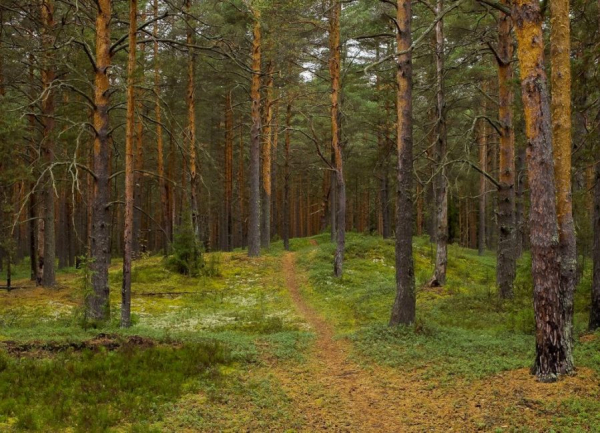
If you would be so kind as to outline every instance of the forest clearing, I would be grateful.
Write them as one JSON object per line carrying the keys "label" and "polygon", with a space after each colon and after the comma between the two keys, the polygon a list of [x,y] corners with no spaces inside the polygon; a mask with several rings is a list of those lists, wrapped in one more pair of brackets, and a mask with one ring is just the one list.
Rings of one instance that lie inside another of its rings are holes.
{"label": "forest clearing", "polygon": [[[91,431],[421,431],[594,431],[600,423],[600,338],[586,332],[587,318],[581,313],[575,319],[577,374],[554,384],[539,384],[530,374],[534,345],[534,319],[531,307],[530,277],[526,263],[520,263],[514,301],[500,302],[494,292],[494,257],[452,246],[445,289],[423,288],[433,264],[429,240],[417,237],[415,247],[419,317],[415,329],[388,329],[389,305],[394,295],[393,244],[371,236],[349,234],[346,277],[339,281],[329,273],[332,248],[326,237],[293,240],[290,253],[284,251],[279,241],[262,258],[248,258],[243,252],[216,253],[215,277],[187,278],[166,270],[160,256],[139,260],[133,267],[132,303],[133,327],[126,330],[118,327],[118,311],[105,329],[83,329],[80,324],[83,299],[79,286],[80,272],[68,268],[59,274],[57,289],[40,289],[25,278],[16,280],[24,288],[0,293],[1,341],[0,430]],[[111,267],[110,282],[120,282],[120,264],[116,259]],[[576,295],[576,307],[586,305],[588,293],[583,290]]]}
{"label": "forest clearing", "polygon": [[600,0],[0,0],[0,432],[40,431],[45,432],[600,432]]}

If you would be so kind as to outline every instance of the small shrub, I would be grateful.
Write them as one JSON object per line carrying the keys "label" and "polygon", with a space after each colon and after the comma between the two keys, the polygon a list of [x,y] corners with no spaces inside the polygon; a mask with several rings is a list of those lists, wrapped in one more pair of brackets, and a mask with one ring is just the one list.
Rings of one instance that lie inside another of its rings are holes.
{"label": "small shrub", "polygon": [[205,266],[202,255],[201,247],[188,216],[188,221],[184,221],[179,227],[174,237],[174,241],[172,246],[173,250],[173,254],[168,258],[168,267],[174,271],[187,276],[196,277],[200,274],[201,269]]}
{"label": "small shrub", "polygon": [[72,320],[74,324],[87,330],[87,329],[96,325],[88,318],[87,303],[88,297],[93,294],[93,288],[91,282],[91,280],[93,273],[90,268],[90,265],[92,260],[82,256],[82,257],[78,259],[80,266],[78,271],[79,275],[76,296],[80,302],[72,311]]}
{"label": "small shrub", "polygon": [[210,277],[218,277],[222,276],[221,267],[222,259],[220,253],[213,253],[208,255],[207,254],[207,259],[201,273],[203,276]]}

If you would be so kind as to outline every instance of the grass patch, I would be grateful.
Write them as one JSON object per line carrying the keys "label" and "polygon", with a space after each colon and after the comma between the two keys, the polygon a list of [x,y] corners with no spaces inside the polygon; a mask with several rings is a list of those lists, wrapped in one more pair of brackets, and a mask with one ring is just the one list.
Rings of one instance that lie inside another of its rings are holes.
{"label": "grass patch", "polygon": [[18,430],[48,431],[71,426],[77,431],[88,432],[104,431],[110,427],[129,421],[154,419],[161,416],[159,407],[166,402],[174,400],[184,393],[198,390],[201,377],[216,377],[219,365],[227,365],[232,358],[223,345],[210,341],[205,343],[185,344],[181,347],[156,347],[144,349],[133,347],[127,347],[111,352],[105,350],[62,353],[48,359],[10,358],[4,354],[0,354],[0,425],[11,426]]}
{"label": "grass patch", "polygon": [[533,337],[527,337],[511,334],[495,334],[488,332],[475,332],[458,328],[434,328],[418,329],[405,327],[391,328],[385,325],[365,327],[351,336],[356,348],[361,354],[382,364],[408,371],[418,370],[423,380],[450,382],[457,378],[464,379],[479,379],[503,371],[531,366],[534,343]]}
{"label": "grass patch", "polygon": [[[325,239],[318,247],[308,245],[301,248],[298,263],[308,272],[309,282],[302,292],[318,310],[334,324],[339,334],[348,336],[354,341],[357,355],[366,363],[373,362],[404,369],[418,369],[426,379],[445,381],[456,379],[476,380],[506,370],[529,367],[534,357],[534,324],[530,257],[526,254],[519,260],[514,300],[500,301],[495,285],[495,256],[489,252],[480,257],[476,251],[450,245],[446,287],[431,289],[424,286],[433,273],[435,249],[427,237],[414,238],[414,252],[417,293],[417,324],[410,328],[389,329],[387,325],[395,294],[394,242],[377,237],[348,233],[344,276],[339,280],[332,275],[332,259],[335,247]],[[575,301],[576,306],[575,327],[578,335],[586,329],[589,300],[589,272],[587,269],[577,291]],[[599,370],[600,360],[591,348],[577,344],[576,349],[576,363]]]}
{"label": "grass patch", "polygon": [[[286,404],[280,401],[281,413],[268,409],[281,395],[274,384],[264,377],[247,378],[248,371],[260,367],[264,359],[276,359],[282,362],[302,362],[302,354],[311,339],[302,320],[296,314],[286,289],[277,254],[250,260],[243,251],[231,254],[210,253],[203,256],[208,271],[192,277],[170,270],[161,256],[145,257],[134,262],[132,273],[132,311],[134,326],[128,330],[119,328],[120,285],[122,276],[121,261],[114,259],[109,272],[111,291],[111,321],[95,329],[81,328],[82,297],[80,272],[72,270],[59,273],[57,289],[35,288],[28,280],[26,264],[20,265],[23,289],[0,293],[0,351],[4,340],[19,345],[30,344],[34,347],[61,347],[60,351],[41,349],[34,354],[17,357],[0,352],[0,431],[56,431],[69,428],[75,431],[105,431],[113,429],[138,432],[167,431],[173,426],[162,419],[171,417],[184,425],[217,430],[223,425],[244,427],[243,419],[252,419],[257,410],[262,420],[284,418]],[[115,350],[62,350],[96,338],[101,334],[109,334],[125,341],[131,336],[140,336],[157,342],[157,346],[149,348],[119,348]],[[193,408],[202,397],[207,405],[198,411],[185,405],[190,402]],[[191,422],[188,417],[192,412],[200,416]],[[229,402],[237,402],[234,409],[228,407]],[[266,424],[257,421],[257,428]]]}

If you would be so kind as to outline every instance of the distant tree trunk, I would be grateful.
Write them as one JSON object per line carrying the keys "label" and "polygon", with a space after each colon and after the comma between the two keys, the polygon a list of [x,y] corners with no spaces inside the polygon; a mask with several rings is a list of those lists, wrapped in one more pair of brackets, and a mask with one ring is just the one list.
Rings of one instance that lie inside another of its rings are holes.
{"label": "distant tree trunk", "polygon": [[[0,96],[4,96],[6,92],[5,88],[4,69],[4,61],[3,56],[0,56]],[[2,42],[2,35],[4,31],[3,26],[3,25],[4,24],[0,25],[0,46]],[[0,23],[5,23],[4,22],[3,11],[0,11]]]}
{"label": "distant tree trunk", "polygon": [[[200,224],[198,206],[198,186],[196,152],[196,119],[195,96],[195,51],[192,46],[194,43],[194,30],[191,23],[188,23],[186,34],[186,39],[188,47],[188,66],[187,99],[188,120],[187,135],[187,144],[189,155],[190,187],[190,208],[193,230],[197,239],[199,239],[200,231]],[[188,14],[190,13],[192,0],[186,0],[186,10]]]}
{"label": "distant tree trunk", "polygon": [[283,215],[283,241],[285,250],[289,251],[290,247],[289,243],[290,233],[290,164],[291,130],[292,109],[292,105],[289,101],[287,105],[286,116],[285,145],[284,166],[284,192]]}
{"label": "distant tree trunk", "polygon": [[63,189],[60,194],[59,207],[58,211],[59,217],[58,225],[59,229],[58,234],[59,239],[58,246],[58,265],[59,269],[65,269],[69,264],[69,251],[70,235],[71,231],[69,223],[69,207],[67,203],[67,191]]}
{"label": "distant tree trunk", "polygon": [[333,4],[331,9],[329,42],[330,44],[330,59],[329,64],[331,79],[331,118],[332,140],[332,148],[334,156],[334,164],[336,179],[337,196],[336,223],[337,228],[336,245],[336,249],[334,259],[334,276],[341,277],[343,273],[343,266],[345,245],[346,213],[346,189],[343,171],[343,163],[342,144],[340,138],[339,116],[340,112],[339,104],[340,98],[340,60],[341,53],[340,38],[340,26],[341,4],[340,0],[333,0]]}
{"label": "distant tree trunk", "polygon": [[244,158],[243,123],[240,122],[239,158],[237,175],[238,193],[239,230],[240,245],[243,249],[245,246],[246,218],[244,202],[245,202],[245,196],[244,192],[245,188],[244,169]]}
{"label": "distant tree trunk", "polygon": [[[95,181],[92,176],[88,175],[86,185],[86,199],[87,203],[86,216],[86,233],[85,254],[88,259],[91,259],[91,250],[92,228],[94,198],[94,189]],[[89,152],[88,159],[88,166],[93,167],[94,165],[94,150],[95,138],[91,142],[92,152]],[[91,121],[94,122],[93,113]]]}
{"label": "distant tree trunk", "polygon": [[110,39],[111,0],[97,0],[96,32],[96,53],[94,113],[93,120],[95,132],[93,159],[93,169],[95,176],[93,183],[90,254],[91,258],[90,269],[92,273],[92,283],[93,293],[89,295],[87,300],[88,312],[90,319],[100,321],[106,321],[110,316],[108,274],[108,269],[110,258],[110,238],[109,201],[110,194],[109,183],[109,164],[110,160],[109,135],[109,103],[110,87],[108,74],[111,66]]}
{"label": "distant tree trunk", "polygon": [[382,189],[382,228],[382,235],[384,239],[389,239],[392,235],[392,218],[390,210],[390,185],[389,174],[391,147],[392,140],[390,136],[390,127],[389,120],[392,114],[389,105],[386,104],[386,121],[384,125],[385,132],[384,137],[385,153],[386,157],[384,163]]}
{"label": "distant tree trunk", "polygon": [[261,231],[260,217],[261,211],[260,186],[260,136],[261,128],[260,105],[261,63],[261,33],[260,12],[257,10],[253,10],[254,25],[253,30],[252,63],[251,102],[252,100],[251,113],[252,122],[251,131],[250,170],[250,209],[248,233],[248,255],[252,257],[260,256]]}
{"label": "distant tree trunk", "polygon": [[133,251],[133,238],[134,234],[132,230],[134,221],[135,158],[134,153],[135,125],[135,83],[136,49],[137,11],[137,0],[129,0],[129,45],[127,69],[127,97],[125,163],[125,210],[123,243],[124,241],[123,269],[121,315],[121,327],[126,328],[131,326],[131,271]]}
{"label": "distant tree trunk", "polygon": [[595,168],[594,202],[593,221],[593,233],[594,238],[593,245],[593,275],[591,291],[591,303],[589,325],[589,330],[594,331],[600,328],[600,164],[596,163]]}
{"label": "distant tree trunk", "polygon": [[[176,187],[178,185],[174,182],[175,176],[176,148],[174,134],[169,134],[169,152],[167,166],[167,178],[173,183],[168,187],[169,219],[170,227],[169,231],[172,241],[177,221],[178,191]],[[174,123],[171,115],[169,119],[170,129],[172,132]],[[183,185],[181,185],[180,191],[183,195]],[[185,169],[180,171],[185,173]]]}
{"label": "distant tree trunk", "polygon": [[143,133],[144,129],[142,118],[142,112],[143,108],[141,91],[135,88],[136,100],[137,120],[134,116],[134,151],[135,155],[134,160],[134,169],[133,167],[134,178],[133,182],[134,188],[133,198],[134,202],[133,221],[132,231],[133,242],[132,253],[133,259],[138,259],[144,250],[146,245],[142,221],[143,197],[143,175],[141,172],[144,167],[143,140]]}
{"label": "distant tree trunk", "polygon": [[566,369],[569,373],[574,370],[573,351],[573,309],[574,295],[577,278],[577,257],[576,240],[572,206],[571,157],[572,142],[571,137],[571,74],[570,51],[571,47],[570,30],[570,0],[554,0],[550,2],[551,12],[551,57],[552,99],[551,103],[554,153],[554,162],[557,199],[557,213],[561,260],[561,290],[560,297],[562,308],[564,333],[562,341],[566,358]]}
{"label": "distant tree trunk", "polygon": [[[593,210],[593,222],[592,227],[594,235],[593,246],[593,275],[591,291],[591,303],[589,325],[590,330],[597,330],[600,326],[600,165],[596,161],[595,168],[594,201]],[[597,20],[600,27],[600,0],[598,0],[598,13]],[[600,112],[599,111],[596,118],[598,126],[600,124]]]}
{"label": "distant tree trunk", "polygon": [[[35,181],[29,182],[29,200],[28,215],[29,221],[28,225],[29,237],[29,245],[30,267],[31,274],[30,279],[38,285],[38,266],[37,245],[38,241],[37,237],[38,215],[38,201],[37,196],[38,192],[35,189]],[[37,146],[35,138],[35,123],[36,125],[35,115],[27,114],[29,139],[29,148],[27,153],[31,161],[35,158],[35,150]],[[35,78],[33,66],[33,55],[30,53],[28,57],[29,62],[28,75],[28,86],[32,96],[35,91]],[[33,109],[30,104],[30,111],[33,111]]]}
{"label": "distant tree trunk", "polygon": [[[389,189],[388,160],[390,155],[389,148],[389,143],[390,139],[389,135],[388,120],[390,116],[387,100],[385,105],[386,113],[385,118],[377,125],[378,129],[377,134],[379,154],[379,159],[378,164],[380,167],[379,179],[380,183],[379,192],[379,211],[380,216],[379,221],[381,234],[384,239],[387,239],[392,235],[389,208]],[[376,88],[378,95],[382,95],[382,80],[380,74],[376,73],[377,83]],[[380,61],[379,43],[376,47],[376,60]],[[380,109],[384,107],[379,104]]]}
{"label": "distant tree trunk", "polygon": [[388,208],[389,206],[389,182],[386,169],[386,172],[382,175],[380,189],[381,200],[380,207],[381,205],[382,221],[382,237],[387,240],[391,235],[391,227]]}
{"label": "distant tree trunk", "polygon": [[[336,222],[337,218],[337,189],[336,174],[334,170],[331,170],[330,177],[330,191],[329,206],[331,230],[330,237],[331,242],[335,243],[337,238],[337,226]],[[332,149],[331,156],[331,164],[334,165],[335,163],[335,155]]]}
{"label": "distant tree trunk", "polygon": [[[158,34],[158,22],[155,22],[153,30],[154,41],[154,73],[155,112],[156,122],[157,146],[157,170],[160,194],[162,226],[166,233],[162,238],[161,236],[164,254],[168,255],[169,245],[172,241],[172,236],[169,209],[169,193],[167,183],[165,177],[163,140],[160,95],[160,72]],[[158,20],[158,0],[154,0],[154,18]]]}
{"label": "distant tree trunk", "polygon": [[469,212],[468,216],[469,232],[469,248],[474,249],[478,248],[477,225],[477,213],[475,207],[474,201],[468,198],[468,204]]}
{"label": "distant tree trunk", "polygon": [[[66,193],[65,230],[67,238],[68,252],[67,250],[68,260],[68,266],[72,268],[75,264],[76,250],[76,243],[77,233],[82,231],[76,226],[76,219],[74,213],[73,196],[67,192]],[[74,231],[78,229],[78,232]]]}
{"label": "distant tree trunk", "polygon": [[519,0],[513,4],[512,16],[516,26],[520,67],[522,96],[524,109],[528,144],[528,163],[531,204],[530,215],[530,222],[532,258],[532,274],[534,286],[534,305],[536,324],[536,357],[533,371],[540,381],[555,381],[558,375],[567,372],[568,365],[563,341],[565,337],[560,292],[560,277],[561,273],[557,218],[556,196],[554,177],[551,116],[546,74],[544,70],[542,20],[539,3],[534,0]]}
{"label": "distant tree trunk", "polygon": [[37,232],[36,228],[37,224],[36,217],[37,219],[37,200],[35,191],[32,190],[34,185],[32,182],[29,201],[28,215],[29,221],[28,225],[29,235],[29,245],[30,267],[31,274],[30,279],[33,281],[37,282]]}
{"label": "distant tree trunk", "polygon": [[[436,48],[435,52],[436,58],[436,91],[437,95],[436,114],[436,126],[437,136],[435,148],[437,167],[437,173],[434,180],[435,184],[436,218],[436,240],[437,248],[434,274],[429,283],[430,286],[443,286],[446,282],[447,260],[448,226],[448,188],[446,175],[445,162],[447,147],[447,136],[444,87],[444,45],[443,18],[436,23]],[[437,0],[436,14],[441,14],[443,7],[443,0]]]}
{"label": "distant tree trunk", "polygon": [[[516,257],[515,196],[515,145],[512,106],[515,99],[511,88],[513,52],[511,34],[511,20],[509,16],[503,14],[499,17],[498,38],[498,78],[499,96],[498,100],[499,120],[501,125],[499,163],[498,212],[497,282],[500,297],[504,299],[513,297],[513,285],[516,273]],[[504,5],[509,0],[503,0]]]}
{"label": "distant tree trunk", "polygon": [[[478,252],[480,256],[484,254],[485,250],[486,220],[486,205],[487,183],[485,176],[481,173],[480,177],[479,194],[479,211],[478,244]],[[479,131],[478,135],[479,145],[479,164],[482,171],[487,172],[487,130],[485,120],[481,120],[479,124]],[[484,115],[486,105],[484,102]]]}
{"label": "distant tree trunk", "polygon": [[521,256],[525,247],[525,231],[524,208],[525,177],[525,169],[526,149],[522,148],[518,152],[516,160],[516,180],[517,184],[516,197],[516,211],[515,215],[517,235],[516,250],[517,257]]}
{"label": "distant tree trunk", "polygon": [[414,268],[412,242],[413,220],[413,179],[412,98],[412,52],[410,48],[412,43],[411,30],[412,9],[411,0],[398,0],[396,21],[398,28],[397,37],[397,49],[399,53],[404,53],[397,56],[397,153],[398,157],[397,174],[396,227],[396,284],[397,292],[389,325],[408,324],[414,323],[415,318],[416,302]]}
{"label": "distant tree trunk", "polygon": [[225,201],[224,205],[225,209],[224,215],[225,231],[224,229],[225,239],[224,245],[226,251],[230,251],[233,246],[233,226],[232,213],[233,191],[233,118],[232,95],[229,91],[226,96],[225,119],[225,153],[224,157],[225,161]]}
{"label": "distant tree trunk", "polygon": [[274,121],[273,119],[274,124],[272,128],[272,142],[271,151],[272,155],[271,160],[271,188],[272,192],[271,197],[271,224],[270,231],[272,236],[278,233],[278,228],[279,212],[277,198],[277,182],[278,174],[277,170],[278,166],[278,150],[279,128],[279,104],[276,97],[275,103],[275,107],[273,111]]}
{"label": "distant tree trunk", "polygon": [[[389,209],[390,205],[389,201],[390,187],[389,176],[388,171],[390,155],[390,145],[389,147],[390,138],[387,132],[387,125],[384,125],[386,132],[383,136],[383,139],[381,144],[382,150],[380,188],[380,196],[381,228],[383,238],[386,239],[390,238],[392,234],[390,213]],[[386,123],[390,113],[386,111]]]}
{"label": "distant tree trunk", "polygon": [[417,236],[422,236],[423,232],[424,220],[424,215],[423,204],[424,200],[423,197],[424,193],[422,185],[419,183],[417,183],[416,199],[417,203],[416,220],[416,224]]}
{"label": "distant tree trunk", "polygon": [[[52,53],[53,47],[54,7],[53,0],[42,0],[41,15],[43,24],[42,31],[42,43],[44,47],[43,64],[41,75],[43,92],[41,100],[42,108],[42,117],[41,122],[43,127],[42,150],[44,161],[47,165],[47,169],[51,171],[54,160],[54,110],[53,83],[55,76]],[[44,245],[42,284],[45,288],[55,286],[55,194],[52,175],[49,171],[46,177],[43,194],[44,200],[43,216],[44,220],[44,235],[43,239]]]}
{"label": "distant tree trunk", "polygon": [[261,246],[268,249],[270,245],[271,223],[271,203],[272,187],[271,183],[272,155],[272,147],[271,124],[273,116],[273,89],[274,81],[273,77],[274,71],[274,65],[270,60],[267,64],[266,79],[266,95],[264,103],[265,115],[265,122],[263,132],[262,163],[262,191],[261,204],[262,208],[261,215]]}
{"label": "distant tree trunk", "polygon": [[36,261],[37,265],[36,274],[36,286],[43,286],[43,274],[45,259],[44,255],[45,241],[45,230],[44,207],[43,203],[38,203],[36,209],[36,217],[37,221],[36,228]]}
{"label": "distant tree trunk", "polygon": [[10,291],[12,287],[12,259],[10,249],[7,254],[6,265],[6,286],[8,291]]}

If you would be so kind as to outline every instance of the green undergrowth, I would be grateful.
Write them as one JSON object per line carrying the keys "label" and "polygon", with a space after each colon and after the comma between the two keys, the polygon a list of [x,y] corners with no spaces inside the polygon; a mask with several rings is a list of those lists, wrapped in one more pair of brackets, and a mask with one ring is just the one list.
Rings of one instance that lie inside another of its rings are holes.
{"label": "green undergrowth", "polygon": [[150,427],[162,432],[199,431],[233,431],[301,431],[303,426],[303,415],[295,405],[293,400],[282,390],[277,378],[273,377],[267,368],[252,368],[244,372],[236,371],[225,372],[220,382],[214,382],[197,393],[187,395],[175,402],[164,407],[166,415],[164,419],[154,423]]}
{"label": "green undergrowth", "polygon": [[[188,277],[168,269],[165,258],[159,257],[150,257],[135,262],[132,271],[132,313],[135,333],[156,338],[187,338],[188,334],[228,332],[249,335],[257,335],[305,331],[305,326],[294,310],[286,290],[279,259],[274,256],[257,259],[248,259],[244,253],[227,254],[213,253],[207,255],[206,261],[219,268],[212,276]],[[58,288],[46,290],[30,288],[16,290],[9,293],[0,291],[0,340],[59,339],[67,338],[84,339],[99,332],[129,332],[118,330],[121,272],[119,261],[114,260],[109,275],[111,289],[111,321],[98,330],[88,328],[82,323],[83,295],[79,288],[81,277],[72,273],[59,277]]]}
{"label": "green undergrowth", "polygon": [[[0,431],[105,431],[134,432],[303,430],[304,414],[282,389],[273,370],[304,361],[314,335],[292,305],[282,270],[283,242],[275,242],[257,259],[249,259],[244,251],[205,254],[203,261],[212,268],[191,278],[170,269],[167,260],[157,255],[134,261],[132,276],[133,328],[119,329],[121,261],[114,259],[109,274],[111,290],[111,321],[99,327],[88,326],[82,318],[82,272],[70,268],[59,273],[57,289],[34,288],[27,281],[27,263],[15,267],[23,279],[14,282],[27,288],[0,293]],[[394,242],[377,237],[348,232],[343,279],[332,276],[333,245],[326,234],[289,242],[299,269],[298,281],[304,298],[335,326],[338,336],[353,341],[353,358],[367,368],[374,363],[416,376],[423,385],[432,388],[483,379],[502,371],[529,367],[533,359],[534,335],[530,257],[520,258],[514,300],[499,301],[495,286],[495,256],[489,252],[480,257],[477,252],[450,245],[447,284],[442,289],[425,287],[432,273],[435,249],[424,236],[413,240],[417,291],[417,319],[414,327],[389,328],[387,324],[395,294]],[[579,340],[586,327],[591,272],[586,268],[575,297],[576,365],[600,371],[600,338],[591,335]],[[581,418],[592,425],[600,406],[593,401],[574,397],[557,408],[548,406],[545,411],[558,411],[556,423],[560,431],[572,431]],[[100,333],[122,342],[137,336],[153,343],[148,346],[51,351],[43,347],[101,339]],[[31,344],[35,348],[19,357],[6,351],[13,345]]]}
{"label": "green undergrowth", "polygon": [[218,368],[231,363],[235,358],[218,342],[205,342],[173,347],[168,346],[147,348],[125,347],[117,351],[109,352],[105,350],[62,353],[43,359],[27,358],[15,359],[0,354],[0,430],[5,431],[2,427],[18,430],[55,431],[62,427],[71,426],[75,431],[86,432],[106,431],[109,427],[130,421],[139,425],[139,421],[160,418],[162,405],[177,398],[183,394],[199,390],[208,383],[218,383],[220,375]]}
{"label": "green undergrowth", "polygon": [[[0,293],[0,431],[62,431],[69,428],[79,431],[181,431],[169,419],[196,427],[218,430],[217,426],[244,426],[243,420],[259,415],[262,420],[286,419],[283,413],[286,404],[280,400],[281,414],[268,408],[281,397],[275,383],[262,375],[249,377],[248,371],[262,369],[265,362],[303,362],[305,350],[313,338],[307,326],[296,313],[286,288],[278,254],[269,254],[259,259],[249,259],[244,251],[204,254],[205,265],[212,269],[192,278],[170,269],[167,260],[160,256],[146,257],[134,262],[132,273],[132,327],[124,330],[119,327],[120,286],[122,277],[121,260],[113,259],[109,274],[111,293],[111,321],[101,326],[91,326],[83,321],[82,272],[72,269],[59,272],[57,288],[51,289],[34,288],[27,280],[28,273],[22,271],[23,280],[15,281],[26,288]],[[19,358],[2,351],[12,344],[29,344],[36,348],[90,341],[103,334],[118,340],[137,335],[153,342],[153,346],[113,350],[67,350],[54,353],[43,349],[33,349]],[[199,397],[207,400],[197,412],[191,406]],[[227,403],[239,402],[236,414],[231,413]],[[189,413],[196,413],[192,423],[188,417]]]}
{"label": "green undergrowth", "polygon": [[[425,378],[447,383],[457,379],[471,380],[485,377],[506,370],[530,367],[534,354],[534,323],[530,269],[530,258],[526,255],[519,260],[514,299],[502,302],[498,297],[495,285],[495,256],[489,252],[479,257],[477,251],[449,245],[447,284],[442,288],[427,288],[427,283],[433,272],[435,249],[426,237],[414,238],[414,252],[417,298],[417,319],[414,327],[391,329],[387,326],[395,294],[394,242],[379,237],[348,233],[343,278],[337,280],[332,273],[332,259],[335,247],[326,237],[315,238],[319,246],[309,245],[300,248],[298,262],[309,276],[309,283],[302,292],[318,310],[334,324],[339,334],[350,338],[354,343],[359,361],[366,363],[375,362],[397,368],[418,371]],[[577,336],[586,330],[590,272],[585,271],[576,295],[575,329]],[[576,341],[576,364],[600,370],[598,356],[593,354],[598,345],[595,341],[583,344]]]}

